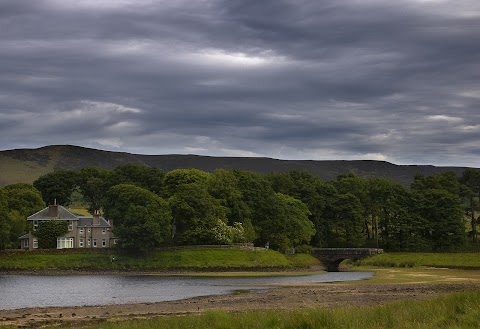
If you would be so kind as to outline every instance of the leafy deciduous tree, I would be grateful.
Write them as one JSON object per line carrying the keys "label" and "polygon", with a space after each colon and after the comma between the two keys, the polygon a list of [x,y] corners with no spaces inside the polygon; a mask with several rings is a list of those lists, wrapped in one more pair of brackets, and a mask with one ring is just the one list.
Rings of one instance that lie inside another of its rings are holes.
{"label": "leafy deciduous tree", "polygon": [[106,194],[108,190],[108,171],[104,169],[97,167],[86,167],[81,169],[78,175],[78,185],[81,192],[84,198],[87,202],[89,206],[89,211],[92,213],[103,208],[105,201]]}
{"label": "leafy deciduous tree", "polygon": [[10,222],[7,213],[8,207],[6,194],[3,188],[0,188],[0,249],[4,249],[8,247],[10,244]]}
{"label": "leafy deciduous tree", "polygon": [[43,199],[48,204],[53,204],[56,200],[56,203],[65,206],[69,205],[72,192],[78,187],[78,171],[68,170],[59,170],[51,172],[39,177],[33,184],[36,189],[40,191]]}
{"label": "leafy deciduous tree", "polygon": [[185,244],[189,245],[196,244],[215,244],[222,243],[215,238],[214,228],[218,227],[219,220],[226,224],[227,220],[226,216],[227,212],[227,208],[221,205],[220,200],[216,199],[208,193],[204,186],[199,183],[193,183],[189,184],[184,184],[176,187],[176,192],[170,197],[169,202],[172,211],[174,226],[174,241],[178,244]]}
{"label": "leafy deciduous tree", "polygon": [[221,205],[227,209],[227,217],[229,225],[235,225],[235,223],[240,223],[244,231],[243,234],[243,239],[246,241],[251,242],[255,240],[255,231],[251,221],[251,217],[252,211],[243,199],[243,195],[241,191],[238,187],[238,180],[232,171],[222,169],[218,169],[212,176],[208,184],[208,190],[210,194],[221,202]]}
{"label": "leafy deciduous tree", "polygon": [[28,231],[26,218],[44,208],[45,206],[40,193],[33,185],[24,183],[13,184],[8,185],[4,188],[6,205],[4,209],[6,212],[5,220],[8,221],[9,232],[9,239],[5,241],[6,245],[4,246],[11,248],[17,248],[19,242],[18,238],[26,232]]}
{"label": "leafy deciduous tree", "polygon": [[466,169],[463,173],[459,180],[462,186],[460,193],[461,197],[467,201],[466,214],[470,219],[471,231],[470,231],[473,243],[478,243],[478,238],[477,223],[480,216],[477,218],[476,214],[480,209],[480,170],[476,169]]}
{"label": "leafy deciduous tree", "polygon": [[165,173],[161,170],[157,168],[143,166],[132,164],[126,164],[114,168],[109,174],[109,185],[112,186],[120,184],[132,184],[149,190],[160,196],[163,192],[163,184]]}
{"label": "leafy deciduous tree", "polygon": [[108,219],[113,220],[114,226],[114,233],[119,239],[119,247],[127,251],[132,252],[148,253],[152,249],[170,241],[172,229],[171,219],[171,212],[166,201],[152,192],[134,185],[126,184],[122,184],[111,187],[107,193],[105,210],[105,214]]}
{"label": "leafy deciduous tree", "polygon": [[164,178],[164,186],[165,194],[169,197],[175,194],[178,190],[180,188],[185,185],[189,185],[195,183],[206,188],[208,182],[211,177],[211,174],[197,169],[176,169],[167,173]]}

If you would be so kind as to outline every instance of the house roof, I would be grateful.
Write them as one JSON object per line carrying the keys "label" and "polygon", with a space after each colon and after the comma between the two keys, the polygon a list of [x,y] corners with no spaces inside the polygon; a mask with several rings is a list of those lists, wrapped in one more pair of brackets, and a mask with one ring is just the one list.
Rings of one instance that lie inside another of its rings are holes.
{"label": "house roof", "polygon": [[105,218],[99,215],[99,224],[93,224],[93,216],[83,216],[75,214],[71,212],[64,207],[59,205],[53,205],[46,208],[28,217],[27,220],[73,220],[78,221],[77,225],[80,227],[101,227],[110,228],[111,226]]}
{"label": "house roof", "polygon": [[77,223],[78,227],[101,227],[110,228],[111,226],[105,218],[101,216],[99,218],[99,225],[94,225],[93,222],[93,217],[91,216],[78,216],[79,222]]}
{"label": "house roof", "polygon": [[29,239],[30,237],[30,233],[31,232],[27,233],[19,237],[18,239],[22,240],[25,239]]}
{"label": "house roof", "polygon": [[79,220],[78,216],[69,211],[65,207],[58,205],[51,205],[40,211],[28,217],[27,216],[27,220]]}

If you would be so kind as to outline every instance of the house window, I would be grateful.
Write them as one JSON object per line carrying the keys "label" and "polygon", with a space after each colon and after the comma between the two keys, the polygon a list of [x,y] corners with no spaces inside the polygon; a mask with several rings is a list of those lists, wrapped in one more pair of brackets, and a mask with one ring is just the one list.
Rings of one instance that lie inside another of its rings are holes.
{"label": "house window", "polygon": [[87,242],[87,246],[90,246],[91,244],[91,239],[88,239]]}
{"label": "house window", "polygon": [[87,232],[90,233],[91,233],[91,228],[88,228]]}
{"label": "house window", "polygon": [[39,222],[40,221],[36,220],[33,222],[33,230],[36,231],[38,230]]}
{"label": "house window", "polygon": [[79,231],[80,234],[84,234],[84,228],[80,228]]}
{"label": "house window", "polygon": [[84,239],[79,239],[79,247],[82,248],[84,247]]}
{"label": "house window", "polygon": [[102,230],[102,234],[105,234],[106,232],[106,228],[103,228]]}
{"label": "house window", "polygon": [[72,231],[73,229],[73,221],[69,221],[68,228],[69,231]]}
{"label": "house window", "polygon": [[97,247],[97,240],[95,239],[93,239],[93,247]]}
{"label": "house window", "polygon": [[29,246],[29,239],[25,239],[23,245],[24,248],[28,248]]}
{"label": "house window", "polygon": [[67,238],[61,237],[63,238],[57,238],[57,249],[73,248],[74,246],[73,242],[73,238]]}
{"label": "house window", "polygon": [[33,249],[37,249],[38,247],[38,240],[39,239],[35,238],[33,240]]}
{"label": "house window", "polygon": [[106,247],[106,239],[102,239],[102,247]]}
{"label": "house window", "polygon": [[116,239],[114,239],[113,242],[114,245],[116,245],[118,240]]}

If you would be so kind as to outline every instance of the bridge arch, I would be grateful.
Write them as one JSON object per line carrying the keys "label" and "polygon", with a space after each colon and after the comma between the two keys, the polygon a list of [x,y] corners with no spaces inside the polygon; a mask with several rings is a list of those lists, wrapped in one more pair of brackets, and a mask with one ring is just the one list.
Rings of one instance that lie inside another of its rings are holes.
{"label": "bridge arch", "polygon": [[366,258],[369,256],[381,253],[383,253],[383,249],[365,248],[313,248],[312,254],[318,259],[319,259],[329,272],[335,272],[339,271],[339,265],[343,260],[348,259],[355,261]]}

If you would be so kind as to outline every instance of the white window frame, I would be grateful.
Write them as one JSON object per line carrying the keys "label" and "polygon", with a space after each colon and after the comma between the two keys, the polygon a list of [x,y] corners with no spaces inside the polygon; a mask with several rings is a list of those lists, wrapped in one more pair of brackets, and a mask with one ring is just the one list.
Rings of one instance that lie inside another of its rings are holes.
{"label": "white window frame", "polygon": [[38,220],[34,220],[33,223],[33,231],[37,231],[39,226],[39,222]]}
{"label": "white window frame", "polygon": [[87,246],[90,246],[91,245],[91,241],[90,237],[87,241]]}
{"label": "white window frame", "polygon": [[33,242],[32,245],[33,249],[38,249],[38,240],[37,238],[33,238]]}
{"label": "white window frame", "polygon": [[93,239],[93,247],[97,247],[97,239]]}
{"label": "white window frame", "polygon": [[68,230],[71,231],[73,230],[73,220],[70,220],[68,223]]}
{"label": "white window frame", "polygon": [[79,229],[79,233],[82,234],[84,234],[84,228],[83,227]]}
{"label": "white window frame", "polygon": [[91,233],[91,228],[88,228],[87,231],[89,233]]}
{"label": "white window frame", "polygon": [[102,234],[106,234],[106,228],[102,228]]}
{"label": "white window frame", "polygon": [[57,239],[57,249],[67,249],[74,248],[74,238],[60,237],[58,238]]}
{"label": "white window frame", "polygon": [[106,243],[106,239],[102,239],[102,248],[105,248],[107,246]]}
{"label": "white window frame", "polygon": [[29,246],[29,239],[24,239],[23,246],[24,248],[28,248]]}
{"label": "white window frame", "polygon": [[84,248],[85,244],[83,243],[85,242],[83,238],[80,238],[79,241],[79,246],[80,248]]}

